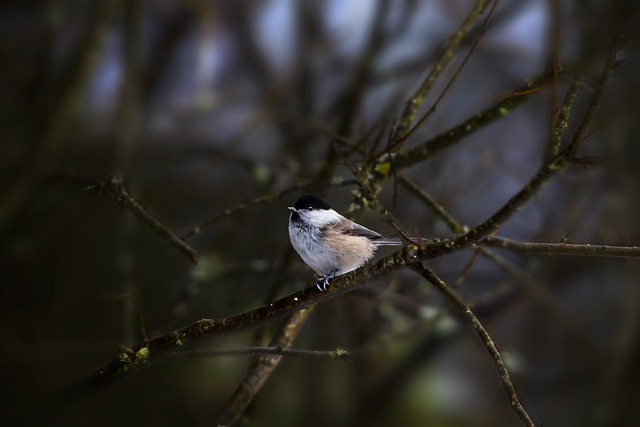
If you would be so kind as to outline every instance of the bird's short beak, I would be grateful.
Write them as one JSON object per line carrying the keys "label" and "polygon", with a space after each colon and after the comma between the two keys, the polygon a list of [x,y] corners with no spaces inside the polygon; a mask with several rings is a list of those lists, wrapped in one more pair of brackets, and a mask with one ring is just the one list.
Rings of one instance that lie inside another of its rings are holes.
{"label": "bird's short beak", "polygon": [[297,212],[299,211],[294,207],[290,207],[292,206],[288,207],[288,209],[292,212],[298,213]]}

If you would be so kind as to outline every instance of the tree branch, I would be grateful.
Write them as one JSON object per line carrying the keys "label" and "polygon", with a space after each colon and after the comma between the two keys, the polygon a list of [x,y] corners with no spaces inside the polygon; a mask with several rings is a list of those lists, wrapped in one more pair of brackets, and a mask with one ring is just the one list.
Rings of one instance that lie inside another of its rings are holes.
{"label": "tree branch", "polygon": [[203,229],[208,227],[219,221],[236,213],[250,209],[272,201],[294,192],[311,187],[321,185],[330,186],[345,186],[357,184],[357,180],[349,180],[338,177],[334,177],[331,181],[323,184],[313,180],[300,182],[287,189],[277,192],[270,193],[245,203],[241,203],[234,207],[226,210],[200,224],[181,236],[181,239],[186,240],[200,233]]}
{"label": "tree branch", "polygon": [[425,98],[443,71],[452,59],[455,53],[463,39],[470,30],[473,24],[485,8],[489,0],[477,0],[474,6],[465,19],[448,41],[447,46],[440,54],[435,63],[434,66],[414,95],[408,100],[403,111],[399,122],[392,136],[392,146],[403,141],[413,122],[416,113],[418,109],[423,103]]}
{"label": "tree branch", "polygon": [[[406,133],[402,140],[405,140],[411,136],[427,119],[430,116],[436,111],[439,104],[460,74],[475,51],[484,34],[493,15],[493,13],[498,4],[498,0],[493,2],[493,3],[489,12],[484,20],[467,53],[460,64],[447,83],[436,99],[426,113],[424,113]],[[393,149],[392,146],[389,151]]]}
{"label": "tree branch", "polygon": [[[237,421],[278,365],[282,359],[282,355],[272,354],[260,356],[252,366],[249,372],[244,379],[238,386],[236,390],[227,403],[222,409],[216,419],[215,426],[228,426],[232,425]],[[277,335],[272,341],[272,346],[282,348],[291,346],[305,322],[313,307],[293,313],[287,320]]]}
{"label": "tree branch", "polygon": [[601,105],[608,82],[612,76],[616,66],[616,60],[617,54],[622,47],[624,39],[622,34],[617,34],[614,38],[612,42],[597,85],[590,104],[585,115],[572,140],[568,147],[570,157],[574,157],[578,149],[585,140],[589,132]]}
{"label": "tree branch", "polygon": [[532,254],[582,256],[619,258],[640,258],[640,246],[617,246],[593,244],[544,243],[522,242],[496,236],[487,236],[477,242],[481,245],[512,250]]}
{"label": "tree branch", "polygon": [[[553,74],[549,68],[541,73],[527,80],[524,85],[511,92],[486,109],[467,119],[445,132],[406,151],[397,153],[393,158],[394,166],[398,171],[415,165],[435,155],[439,152],[459,142],[466,137],[507,115],[517,107],[523,104],[550,82]],[[389,169],[389,156],[385,154],[373,164],[372,170],[379,175],[387,176]]]}
{"label": "tree branch", "polygon": [[529,201],[542,187],[549,179],[565,171],[572,162],[577,149],[587,136],[587,131],[592,125],[601,104],[607,84],[613,73],[616,55],[621,46],[622,36],[617,36],[612,44],[600,78],[598,86],[592,98],[588,109],[580,125],[568,147],[562,151],[550,161],[542,165],[534,177],[517,193],[490,217],[483,222],[466,233],[451,240],[441,241],[430,246],[431,251],[436,255],[453,247],[459,249],[475,243],[480,239],[494,232],[521,207]]}
{"label": "tree branch", "polygon": [[528,427],[535,427],[535,425],[520,402],[512,382],[508,371],[496,346],[491,337],[468,305],[454,290],[449,287],[438,277],[433,272],[422,265],[422,263],[412,264],[412,268],[432,284],[452,303],[456,306],[473,327],[482,340],[494,363],[500,375],[505,390],[510,400],[512,407],[523,423]]}
{"label": "tree branch", "polygon": [[197,264],[198,260],[198,253],[182,239],[176,235],[167,227],[146,211],[134,198],[129,195],[124,186],[122,177],[118,175],[112,175],[98,184],[86,187],[85,190],[98,190],[100,194],[118,202],[119,204],[132,212],[147,225],[180,251],[189,257],[192,262]]}
{"label": "tree branch", "polygon": [[[566,314],[565,310],[561,308],[549,290],[539,284],[524,271],[491,250],[485,246],[479,246],[475,254],[481,254],[493,262],[523,286],[532,299],[536,303],[549,313],[556,320],[558,324],[565,328],[584,354],[594,354],[593,347],[585,333],[580,329],[578,324]],[[463,232],[465,228],[428,194],[418,187],[415,183],[404,176],[400,175],[400,182],[417,197],[433,210],[435,214],[445,221],[451,230],[457,233]],[[456,279],[455,286],[456,289],[459,285]]]}
{"label": "tree branch", "polygon": [[561,145],[562,137],[564,131],[568,125],[568,121],[577,95],[581,78],[580,73],[579,75],[574,76],[565,95],[562,105],[555,119],[547,145],[545,156],[545,161],[549,162],[557,155]]}
{"label": "tree branch", "polygon": [[348,351],[342,349],[330,350],[309,350],[289,348],[280,346],[253,346],[255,347],[220,349],[202,349],[178,351],[168,353],[155,359],[155,361],[170,361],[190,359],[232,356],[281,356],[305,358],[326,358],[344,361],[350,358],[353,355]]}
{"label": "tree branch", "polygon": [[67,397],[72,398],[77,395],[94,391],[109,385],[135,371],[147,367],[154,358],[185,344],[263,325],[273,320],[296,312],[344,293],[349,292],[362,286],[374,279],[418,260],[418,253],[405,249],[382,259],[374,263],[368,264],[352,272],[339,276],[332,280],[331,286],[327,292],[320,292],[314,285],[308,288],[252,310],[242,313],[218,319],[203,319],[177,330],[132,347],[130,351],[121,353],[71,389],[66,393]]}

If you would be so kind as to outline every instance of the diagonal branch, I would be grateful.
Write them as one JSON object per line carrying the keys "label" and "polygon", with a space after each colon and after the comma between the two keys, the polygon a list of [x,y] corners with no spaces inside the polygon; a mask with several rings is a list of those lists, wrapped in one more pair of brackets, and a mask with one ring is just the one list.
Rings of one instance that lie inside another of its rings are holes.
{"label": "diagonal branch", "polygon": [[459,76],[479,44],[487,28],[494,11],[498,4],[499,0],[493,2],[490,10],[485,19],[478,33],[474,39],[467,53],[458,67],[436,99],[426,113],[423,114],[401,140],[405,140],[411,136],[437,109],[440,102],[445,96],[455,81]]}
{"label": "diagonal branch", "polygon": [[167,227],[145,210],[134,198],[129,195],[124,186],[122,177],[118,175],[112,175],[103,181],[95,185],[85,187],[86,190],[97,190],[101,194],[117,202],[122,206],[134,213],[141,220],[181,252],[185,254],[193,263],[197,264],[198,260],[198,253],[182,239],[175,234]]}
{"label": "diagonal branch", "polygon": [[456,306],[473,327],[482,340],[494,363],[500,375],[503,386],[510,400],[512,407],[525,426],[531,427],[535,427],[535,425],[520,402],[515,389],[511,380],[510,375],[498,350],[491,337],[469,306],[454,290],[449,287],[438,277],[430,270],[425,267],[420,263],[412,265],[412,268],[430,282],[452,303]]}
{"label": "diagonal branch", "polygon": [[568,121],[573,108],[573,105],[576,98],[581,78],[580,73],[572,78],[564,99],[557,116],[552,115],[554,118],[554,124],[552,128],[550,137],[547,143],[545,157],[545,161],[550,161],[557,155],[561,145],[562,137],[564,131],[568,125]]}
{"label": "diagonal branch", "polygon": [[[410,264],[415,267],[422,260],[445,255],[467,248],[493,232],[517,210],[533,197],[536,193],[551,177],[564,171],[573,160],[574,150],[586,136],[586,131],[591,125],[604,94],[604,88],[612,72],[619,43],[618,38],[612,49],[600,82],[600,89],[596,91],[589,110],[579,129],[586,129],[577,133],[568,148],[559,153],[551,162],[544,165],[522,190],[515,195],[492,216],[476,227],[466,233],[449,240],[432,243],[423,248],[418,248],[412,245],[394,254],[334,279],[329,292],[322,293],[311,287],[250,311],[216,320],[206,319],[201,320],[181,329],[137,345],[128,352],[122,353],[96,371],[70,391],[70,396],[104,387],[138,369],[143,368],[156,356],[187,343],[262,325],[274,319],[288,315],[362,286],[369,281],[382,275]],[[470,310],[464,310],[465,314],[472,322],[493,356],[499,370],[505,369],[489,336],[482,334],[482,327]],[[518,401],[514,391],[509,391],[509,379],[507,371],[502,380],[512,399],[512,404],[522,419],[526,420],[526,413]],[[447,287],[427,270],[421,268],[420,273],[437,283],[446,291]],[[455,302],[455,292],[450,298]],[[456,301],[468,308],[462,301]]]}
{"label": "diagonal branch", "polygon": [[467,247],[475,243],[480,239],[494,232],[520,208],[526,204],[551,178],[565,171],[572,163],[578,148],[584,141],[602,102],[607,84],[612,75],[615,68],[615,60],[617,52],[621,47],[622,39],[619,35],[613,42],[602,72],[598,86],[592,98],[586,114],[568,147],[563,150],[550,161],[542,165],[534,177],[517,193],[513,196],[499,209],[490,217],[483,222],[466,233],[453,239],[436,243],[430,246],[431,251],[437,254],[441,251],[448,251],[450,247]]}
{"label": "diagonal branch", "polygon": [[[252,366],[250,371],[236,389],[234,393],[218,415],[215,424],[217,426],[229,426],[234,424],[240,417],[279,364],[283,356],[280,354],[266,354],[260,356]],[[289,317],[281,328],[278,334],[272,341],[271,346],[283,349],[291,346],[305,322],[313,307],[295,312]]]}
{"label": "diagonal branch", "polygon": [[225,218],[237,213],[254,208],[277,199],[294,192],[316,186],[320,185],[329,186],[347,186],[355,184],[358,181],[352,180],[347,180],[337,176],[332,179],[324,183],[319,183],[313,180],[299,182],[292,186],[282,191],[269,193],[244,203],[239,204],[233,208],[227,209],[190,230],[181,236],[181,239],[186,240],[198,234],[204,229]]}
{"label": "diagonal branch", "polygon": [[617,34],[612,41],[606,60],[593,96],[586,113],[571,142],[567,148],[571,157],[574,157],[578,149],[586,139],[591,129],[593,123],[602,103],[607,85],[613,74],[616,67],[616,57],[623,45],[624,39],[622,34]]}
{"label": "diagonal branch", "polygon": [[[561,325],[565,328],[584,354],[592,354],[593,350],[589,340],[575,322],[567,316],[547,289],[537,284],[528,274],[488,248],[483,244],[474,252],[474,256],[480,254],[491,260],[500,268],[522,285],[527,292],[531,295],[532,299],[551,315]],[[450,229],[456,233],[464,232],[465,227],[461,224],[428,194],[421,189],[412,181],[403,175],[399,175],[400,182],[419,199],[432,209],[435,214],[447,223]],[[457,279],[454,285],[458,287]],[[492,237],[485,237],[483,241]]]}
{"label": "diagonal branch", "polygon": [[[516,108],[522,105],[551,81],[553,74],[549,68],[529,79],[525,83],[484,110],[472,116],[445,132],[406,151],[395,154],[393,158],[394,165],[398,171],[418,164],[447,148],[458,143],[466,137],[476,132],[480,129],[506,116]],[[374,163],[372,170],[379,175],[385,175],[389,170],[389,157],[386,153]]]}
{"label": "diagonal branch", "polygon": [[425,98],[443,71],[452,59],[460,44],[478,17],[484,10],[489,0],[477,0],[475,4],[463,22],[448,41],[447,47],[442,51],[436,61],[434,66],[414,95],[408,100],[403,111],[399,122],[392,137],[392,145],[399,143],[404,139],[412,124],[416,113],[419,108],[423,103]]}
{"label": "diagonal branch", "polygon": [[139,344],[118,355],[66,392],[66,396],[70,398],[106,387],[136,371],[151,366],[148,362],[186,344],[260,326],[278,318],[283,317],[363,286],[368,282],[383,275],[406,266],[410,262],[415,262],[419,259],[417,252],[412,252],[406,249],[364,266],[354,271],[333,279],[329,291],[321,293],[314,285],[308,288],[246,312],[218,319],[203,319],[180,329]]}

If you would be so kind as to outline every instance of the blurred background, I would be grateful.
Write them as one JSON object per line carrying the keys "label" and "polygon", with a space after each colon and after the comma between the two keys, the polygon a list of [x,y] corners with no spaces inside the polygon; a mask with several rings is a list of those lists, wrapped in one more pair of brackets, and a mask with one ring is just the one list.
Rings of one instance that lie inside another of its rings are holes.
{"label": "blurred background", "polygon": [[[1,98],[0,199],[1,366],[3,419],[13,425],[211,425],[247,371],[251,359],[239,356],[178,361],[156,365],[92,395],[59,405],[57,395],[118,354],[120,345],[130,346],[204,318],[217,318],[245,311],[313,284],[313,275],[289,246],[286,208],[307,191],[321,192],[339,212],[347,212],[356,189],[349,167],[332,146],[335,134],[361,146],[349,158],[356,163],[383,149],[395,120],[473,4],[471,0],[179,1],[54,1],[4,3],[0,17]],[[286,426],[520,426],[482,341],[429,284],[409,270],[391,274],[359,290],[317,306],[296,340],[295,348],[352,351],[350,361],[286,357],[237,425]],[[500,0],[478,45],[433,115],[408,138],[404,149],[420,145],[506,97],[556,59],[584,75],[566,138],[582,119],[615,32],[627,32],[626,46],[596,123],[580,153],[591,161],[556,178],[501,228],[499,235],[519,240],[640,245],[639,69],[637,50],[638,5],[630,1]],[[521,255],[497,251],[518,274],[511,274],[492,260],[468,250],[426,263],[470,302],[503,353],[524,406],[539,426],[640,425],[640,297],[638,261]],[[511,113],[416,166],[402,171],[466,226],[473,227],[497,210],[531,178],[542,162],[553,110],[561,101],[571,74],[560,73],[557,85],[549,85]],[[121,205],[86,188],[104,180],[110,172],[120,174],[131,197],[179,236],[199,226],[201,232],[188,240],[201,256],[197,266]],[[448,237],[453,233],[419,199],[390,179],[379,199],[409,230],[426,237]],[[427,98],[421,113],[430,107],[464,59],[486,16],[484,12]],[[199,343],[198,348],[221,349],[255,344],[256,331],[246,331]],[[376,212],[364,210],[356,220],[389,236],[395,232]],[[235,211],[239,205],[274,192],[278,197]],[[279,320],[257,331],[265,343],[277,328]]]}

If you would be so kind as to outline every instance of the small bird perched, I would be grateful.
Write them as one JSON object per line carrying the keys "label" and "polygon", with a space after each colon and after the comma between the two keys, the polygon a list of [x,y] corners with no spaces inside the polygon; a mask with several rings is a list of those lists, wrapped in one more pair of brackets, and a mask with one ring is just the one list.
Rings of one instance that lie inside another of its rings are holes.
{"label": "small bird perched", "polygon": [[380,234],[348,219],[332,209],[326,201],[316,195],[304,195],[297,200],[293,207],[287,207],[291,211],[289,219],[289,233],[291,244],[306,264],[312,268],[320,277],[316,286],[321,291],[326,291],[330,280],[334,277],[356,269],[372,258],[378,247],[383,246],[403,246],[402,240],[394,238],[385,238]]}

